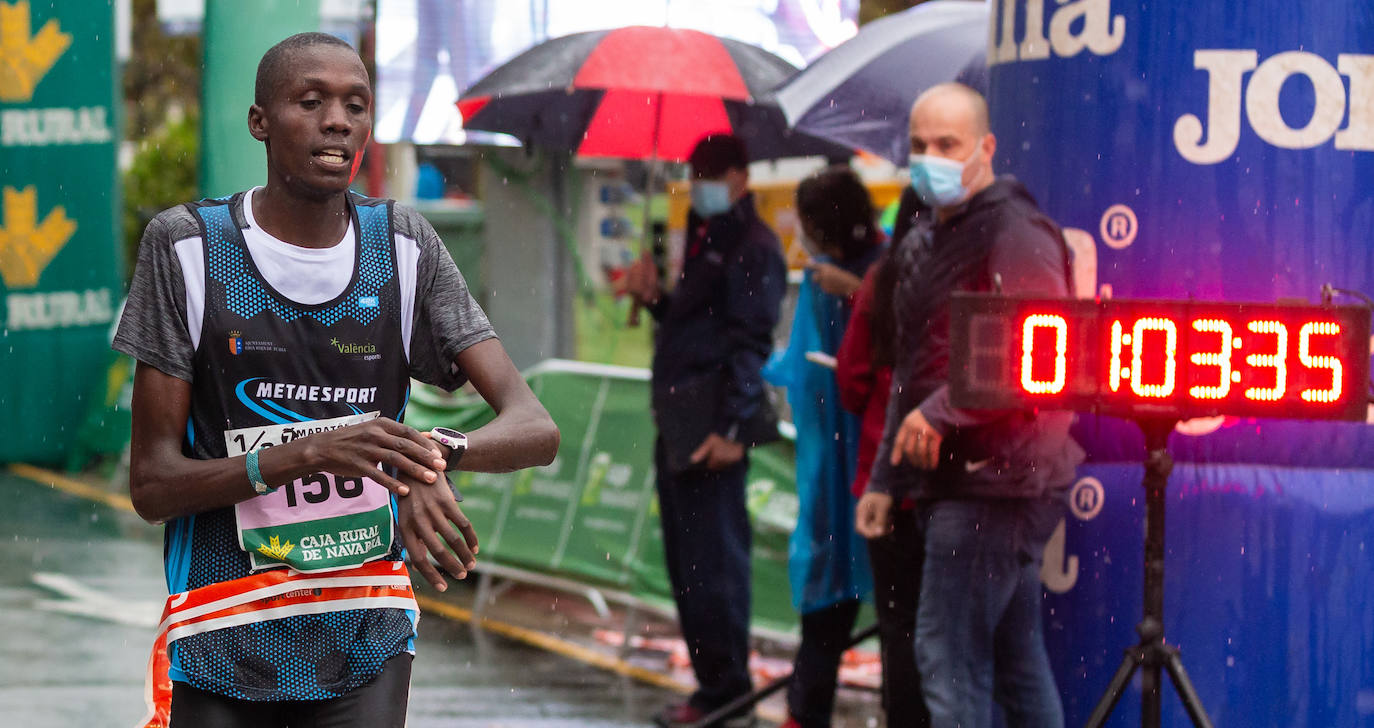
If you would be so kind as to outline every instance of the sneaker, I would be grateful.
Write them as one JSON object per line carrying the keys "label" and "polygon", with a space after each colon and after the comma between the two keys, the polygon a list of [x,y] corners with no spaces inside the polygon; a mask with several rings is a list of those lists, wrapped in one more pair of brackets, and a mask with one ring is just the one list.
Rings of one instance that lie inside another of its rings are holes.
{"label": "sneaker", "polygon": [[[662,728],[687,728],[694,725],[707,716],[709,712],[688,703],[668,705],[653,717],[654,723]],[[715,728],[754,728],[756,721],[755,715],[751,712],[746,714],[728,718],[715,724]]]}

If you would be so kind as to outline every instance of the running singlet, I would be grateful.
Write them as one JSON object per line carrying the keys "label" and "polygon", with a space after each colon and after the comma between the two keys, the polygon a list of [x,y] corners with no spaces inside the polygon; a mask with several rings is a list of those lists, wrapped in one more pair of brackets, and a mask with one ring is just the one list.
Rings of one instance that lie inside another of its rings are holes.
{"label": "running singlet", "polygon": [[[312,305],[298,303],[274,290],[256,266],[244,240],[243,192],[226,200],[203,201],[188,206],[200,227],[204,250],[204,314],[193,365],[192,414],[187,433],[190,456],[201,459],[230,457],[373,417],[401,419],[408,395],[409,370],[402,332],[402,308],[390,203],[349,195],[356,249],[352,279],[335,299]],[[348,572],[372,561],[402,559],[391,494],[373,480],[316,473],[234,506],[170,522],[166,546],[169,575],[187,590],[287,567],[300,572]],[[249,700],[322,699],[336,697],[371,680],[389,657],[413,649],[414,615],[396,607],[294,615],[188,635],[170,642],[170,676],[206,690]]]}

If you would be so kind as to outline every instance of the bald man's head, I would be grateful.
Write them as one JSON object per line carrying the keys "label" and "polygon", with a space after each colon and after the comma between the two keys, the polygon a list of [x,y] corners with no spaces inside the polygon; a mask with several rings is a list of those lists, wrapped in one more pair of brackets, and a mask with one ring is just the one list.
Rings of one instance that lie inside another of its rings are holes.
{"label": "bald man's head", "polygon": [[990,125],[988,108],[986,100],[977,90],[958,82],[949,82],[936,85],[922,93],[913,104],[911,112],[914,118],[916,110],[924,105],[935,104],[946,106],[952,105],[956,109],[962,109],[969,117],[974,133],[981,135],[990,133]]}
{"label": "bald man's head", "polygon": [[945,83],[933,87],[921,94],[913,104],[910,117],[910,141],[912,155],[925,155],[955,162],[963,167],[962,182],[967,191],[965,199],[990,185],[994,179],[991,165],[997,142],[990,131],[988,108],[982,94],[960,83]]}

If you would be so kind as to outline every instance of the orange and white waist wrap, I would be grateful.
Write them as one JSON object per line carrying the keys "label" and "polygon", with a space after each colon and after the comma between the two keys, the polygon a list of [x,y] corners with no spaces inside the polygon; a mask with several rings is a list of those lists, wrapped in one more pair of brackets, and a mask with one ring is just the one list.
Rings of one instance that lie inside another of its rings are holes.
{"label": "orange and white waist wrap", "polygon": [[396,608],[418,613],[409,574],[403,561],[378,560],[348,570],[311,574],[305,574],[286,569],[274,569],[172,595],[167,599],[149,664],[144,694],[149,713],[138,725],[142,728],[166,728],[169,722],[172,687],[167,646],[178,639],[229,627],[295,616],[361,609]]}

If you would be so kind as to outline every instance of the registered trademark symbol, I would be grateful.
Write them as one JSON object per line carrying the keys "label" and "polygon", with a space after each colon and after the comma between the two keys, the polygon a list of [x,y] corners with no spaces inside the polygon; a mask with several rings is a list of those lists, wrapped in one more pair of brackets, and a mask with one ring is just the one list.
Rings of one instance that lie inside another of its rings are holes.
{"label": "registered trademark symbol", "polygon": [[1102,484],[1098,479],[1091,477],[1085,477],[1075,483],[1069,494],[1069,503],[1071,511],[1079,520],[1086,521],[1092,520],[1101,512],[1105,498],[1105,492]]}
{"label": "registered trademark symbol", "polygon": [[1108,246],[1114,249],[1124,249],[1132,244],[1138,234],[1138,220],[1132,209],[1124,204],[1117,204],[1108,208],[1101,218],[1100,227],[1100,233],[1103,240]]}

